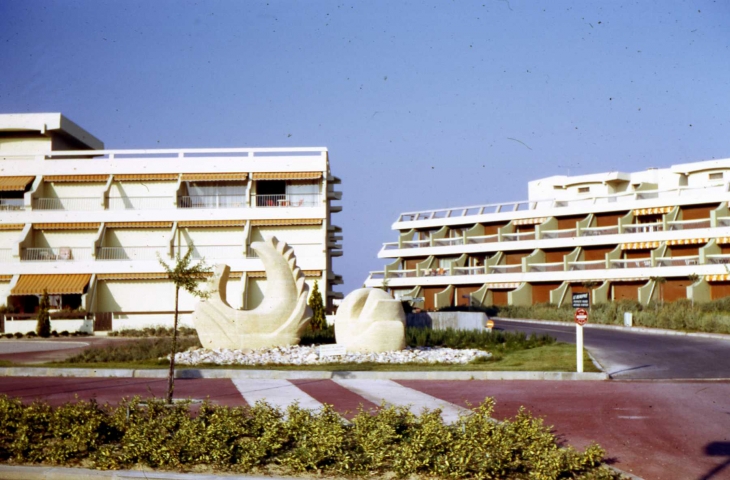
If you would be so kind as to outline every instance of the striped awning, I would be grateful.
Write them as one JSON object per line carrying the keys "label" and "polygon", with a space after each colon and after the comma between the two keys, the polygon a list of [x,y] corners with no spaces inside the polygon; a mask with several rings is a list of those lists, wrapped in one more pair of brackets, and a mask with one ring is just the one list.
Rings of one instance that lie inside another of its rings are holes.
{"label": "striped awning", "polygon": [[518,225],[535,225],[540,224],[546,221],[548,217],[539,217],[541,218],[537,218],[517,219],[512,221],[512,224],[517,226]]}
{"label": "striped awning", "polygon": [[241,227],[245,226],[246,222],[245,220],[197,220],[193,221],[182,221],[178,222],[178,227]]}
{"label": "striped awning", "polygon": [[41,295],[45,291],[49,294],[83,294],[85,288],[88,284],[91,278],[91,274],[50,274],[48,275],[20,275],[19,281],[11,291],[11,295]]}
{"label": "striped awning", "polygon": [[33,224],[33,229],[36,230],[98,230],[101,224],[97,222],[63,222],[59,223],[39,223]]}
{"label": "striped awning", "polygon": [[12,279],[13,275],[0,275],[0,282],[5,283],[10,282]]}
{"label": "striped awning", "polygon": [[156,174],[114,174],[114,180],[118,181],[177,181],[180,175],[175,173],[171,174],[158,173]]}
{"label": "striped awning", "polygon": [[715,238],[716,244],[721,245],[726,244],[730,244],[730,237],[717,237],[719,238]]}
{"label": "striped awning", "polygon": [[93,175],[48,175],[43,177],[43,180],[47,182],[64,183],[90,183],[94,182],[103,183],[108,181],[110,175],[105,174]]}
{"label": "striped awning", "polygon": [[636,216],[654,215],[661,214],[665,214],[671,212],[674,207],[667,206],[665,207],[658,207],[638,209],[634,210],[633,213]]}
{"label": "striped awning", "polygon": [[682,239],[668,240],[666,244],[670,246],[681,245],[688,245],[705,244],[710,240],[707,238],[694,238],[692,239]]}
{"label": "striped awning", "polygon": [[35,176],[10,176],[6,177],[0,177],[0,191],[24,191],[28,184],[30,184],[35,178]]}
{"label": "striped awning", "polygon": [[131,273],[123,273],[101,274],[97,274],[97,279],[106,281],[113,280],[148,280],[167,279],[168,277],[167,273],[161,273],[155,272],[151,273],[137,272],[133,272]]}
{"label": "striped awning", "polygon": [[519,287],[521,283],[517,282],[509,282],[507,283],[493,283],[487,284],[487,288],[490,289],[515,289]]}
{"label": "striped awning", "polygon": [[253,174],[253,180],[313,180],[322,178],[322,172],[257,172]]}
{"label": "striped awning", "polygon": [[290,226],[313,225],[322,225],[322,219],[263,219],[261,220],[251,220],[251,226]]}
{"label": "striped awning", "polygon": [[172,228],[173,222],[169,221],[150,221],[146,222],[110,222],[106,223],[106,227],[111,228]]}
{"label": "striped awning", "polygon": [[245,181],[248,177],[248,173],[186,173],[182,175],[182,181],[194,182],[205,181]]}
{"label": "striped awning", "polygon": [[[300,272],[306,277],[322,277],[322,270],[304,270]],[[266,271],[248,271],[247,274],[248,278],[266,278]]]}
{"label": "striped awning", "polygon": [[21,230],[24,228],[24,224],[20,223],[22,224],[0,224],[0,231],[17,230]]}
{"label": "striped awning", "polygon": [[717,274],[715,275],[707,275],[704,277],[706,281],[711,282],[723,281],[727,281],[730,280],[730,274]]}
{"label": "striped awning", "polygon": [[654,249],[659,247],[661,242],[657,241],[649,241],[647,242],[636,242],[621,244],[621,250],[635,250]]}

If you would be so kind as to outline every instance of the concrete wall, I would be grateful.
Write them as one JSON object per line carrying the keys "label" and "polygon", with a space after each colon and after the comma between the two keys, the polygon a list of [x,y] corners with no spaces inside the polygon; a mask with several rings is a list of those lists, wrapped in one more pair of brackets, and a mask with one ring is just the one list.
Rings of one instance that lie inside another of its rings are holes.
{"label": "concrete wall", "polygon": [[422,312],[420,313],[411,313],[406,315],[406,325],[409,327],[422,327],[431,328],[439,330],[450,328],[458,330],[480,330],[485,328],[487,317],[485,313],[481,312]]}
{"label": "concrete wall", "polygon": [[[59,332],[66,331],[70,333],[77,332],[82,332],[93,333],[93,320],[87,320],[79,319],[77,320],[51,320],[51,329]],[[7,334],[35,332],[37,324],[37,320],[24,320],[8,321],[6,318],[5,325],[5,333]]]}

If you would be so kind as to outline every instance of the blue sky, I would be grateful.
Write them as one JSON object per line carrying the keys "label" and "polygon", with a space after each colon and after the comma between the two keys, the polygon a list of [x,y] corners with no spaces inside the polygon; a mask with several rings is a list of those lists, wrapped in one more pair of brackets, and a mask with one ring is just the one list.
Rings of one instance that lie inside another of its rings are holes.
{"label": "blue sky", "polygon": [[0,113],[59,111],[104,140],[108,148],[158,148],[328,146],[333,173],[343,179],[343,211],[333,218],[344,230],[344,256],[334,262],[336,271],[345,276],[344,292],[360,287],[369,271],[383,267],[376,255],[382,242],[396,239],[389,227],[400,212],[525,199],[528,180],[558,174],[584,174],[612,170],[630,171],[730,156],[730,3],[724,1],[530,1],[506,0],[454,1],[114,1],[0,1]]}

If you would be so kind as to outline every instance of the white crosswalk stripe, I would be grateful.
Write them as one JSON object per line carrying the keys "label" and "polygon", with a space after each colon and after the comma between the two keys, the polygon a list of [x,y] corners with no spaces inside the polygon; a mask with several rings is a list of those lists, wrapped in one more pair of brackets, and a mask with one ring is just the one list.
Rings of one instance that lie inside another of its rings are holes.
{"label": "white crosswalk stripe", "polygon": [[252,406],[258,401],[264,401],[273,406],[284,409],[291,404],[298,402],[300,407],[308,409],[318,409],[323,405],[319,402],[293,384],[286,380],[258,379],[233,379],[232,381],[247,403]]}
{"label": "white crosswalk stripe", "polygon": [[384,401],[388,404],[399,406],[408,406],[411,412],[415,414],[420,414],[424,408],[433,409],[442,408],[442,418],[445,423],[452,423],[456,421],[460,414],[468,413],[468,410],[432,396],[404,386],[390,380],[368,380],[346,379],[334,379],[335,382],[347,389],[378,405]]}

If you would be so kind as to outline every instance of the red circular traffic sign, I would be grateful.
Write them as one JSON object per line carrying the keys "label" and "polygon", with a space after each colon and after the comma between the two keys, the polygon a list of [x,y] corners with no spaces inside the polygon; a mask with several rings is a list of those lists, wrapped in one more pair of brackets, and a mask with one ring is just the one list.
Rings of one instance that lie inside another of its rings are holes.
{"label": "red circular traffic sign", "polygon": [[582,326],[586,323],[588,318],[588,314],[586,310],[582,308],[578,308],[575,312],[575,323]]}

